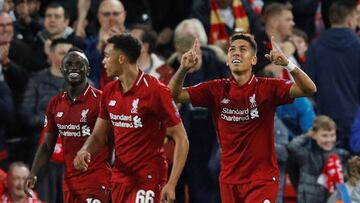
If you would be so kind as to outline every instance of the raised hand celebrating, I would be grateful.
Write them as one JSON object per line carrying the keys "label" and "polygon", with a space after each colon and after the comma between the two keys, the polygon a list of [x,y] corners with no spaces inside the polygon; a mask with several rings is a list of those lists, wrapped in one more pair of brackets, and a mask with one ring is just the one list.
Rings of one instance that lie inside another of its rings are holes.
{"label": "raised hand celebrating", "polygon": [[278,45],[278,43],[277,45],[273,36],[271,38],[272,51],[271,49],[270,53],[265,55],[265,57],[273,63],[273,64],[282,66],[286,66],[290,63],[289,62],[287,58],[284,53],[283,53]]}
{"label": "raised hand celebrating", "polygon": [[198,50],[200,50],[199,42],[198,39],[195,39],[194,43],[191,49],[189,50],[184,54],[183,55],[181,59],[181,67],[186,70],[188,71],[196,66],[199,60],[199,55]]}

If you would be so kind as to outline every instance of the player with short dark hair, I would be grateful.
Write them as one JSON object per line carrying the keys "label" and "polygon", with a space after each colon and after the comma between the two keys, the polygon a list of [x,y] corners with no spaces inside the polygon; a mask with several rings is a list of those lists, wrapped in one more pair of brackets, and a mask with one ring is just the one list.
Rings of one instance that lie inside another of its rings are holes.
{"label": "player with short dark hair", "polygon": [[[114,131],[115,153],[115,160],[112,177],[112,202],[152,202],[157,203],[175,200],[175,187],[185,163],[188,151],[188,142],[185,130],[175,104],[172,99],[170,89],[155,78],[141,71],[136,64],[141,52],[141,41],[129,34],[120,34],[110,38],[105,49],[105,57],[103,61],[108,76],[118,78],[105,86],[102,97],[100,113],[93,134],[78,153],[73,164],[79,169],[86,170],[92,162],[92,156],[103,147],[109,132]],[[163,146],[166,131],[175,142],[173,167],[168,182],[167,179],[167,164],[165,160]]]}
{"label": "player with short dark hair", "polygon": [[25,192],[29,195],[29,188],[33,188],[37,179],[36,175],[49,159],[54,150],[58,134],[62,138],[64,154],[64,163],[65,167],[63,189],[64,187],[64,202],[70,203],[85,202],[96,202],[94,201],[106,202],[110,202],[111,178],[111,172],[110,165],[108,161],[110,148],[104,148],[96,155],[92,157],[92,162],[89,166],[87,171],[84,172],[76,170],[73,165],[73,160],[77,152],[82,146],[93,130],[99,110],[99,104],[101,96],[101,92],[88,84],[87,79],[89,72],[89,62],[85,55],[81,50],[71,48],[63,58],[61,70],[66,82],[66,86],[65,91],[53,97],[50,101],[47,108],[44,127],[45,135],[45,140],[39,147],[35,156],[31,171],[26,181]]}
{"label": "player with short dark hair", "polygon": [[274,138],[274,117],[276,106],[292,102],[293,98],[310,95],[316,92],[316,87],[306,74],[289,61],[276,45],[272,37],[272,50],[267,58],[275,64],[283,66],[289,70],[294,78],[295,82],[272,78],[258,78],[253,75],[252,68],[257,62],[256,51],[256,44],[252,36],[245,34],[236,34],[231,37],[227,57],[227,63],[231,72],[231,78],[212,80],[182,89],[184,79],[188,71],[195,67],[199,56],[195,53],[199,46],[197,40],[191,49],[182,56],[180,67],[171,80],[169,85],[175,100],[182,103],[191,102],[194,107],[207,107],[212,114],[221,147],[221,162],[220,185],[221,198],[223,203],[244,202],[248,203],[261,202],[267,203],[276,201],[279,185],[279,171],[275,153]]}

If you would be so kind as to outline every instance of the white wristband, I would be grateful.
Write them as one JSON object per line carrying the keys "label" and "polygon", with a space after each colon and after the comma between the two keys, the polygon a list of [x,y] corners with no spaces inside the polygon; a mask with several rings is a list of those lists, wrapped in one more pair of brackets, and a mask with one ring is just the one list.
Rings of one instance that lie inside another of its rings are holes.
{"label": "white wristband", "polygon": [[289,60],[288,61],[288,65],[286,66],[282,66],[289,71],[290,72],[291,72],[297,68],[297,66]]}

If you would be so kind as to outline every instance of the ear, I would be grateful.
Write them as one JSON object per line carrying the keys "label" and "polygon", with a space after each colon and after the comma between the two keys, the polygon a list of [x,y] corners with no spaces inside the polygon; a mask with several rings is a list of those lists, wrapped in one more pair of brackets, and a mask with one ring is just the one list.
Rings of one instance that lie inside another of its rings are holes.
{"label": "ear", "polygon": [[119,54],[118,59],[119,64],[122,64],[126,62],[126,56],[122,54]]}
{"label": "ear", "polygon": [[86,76],[89,77],[91,69],[90,65],[89,67],[88,65],[87,72]]}
{"label": "ear", "polygon": [[251,60],[251,64],[254,65],[258,64],[257,63],[257,57],[255,53]]}

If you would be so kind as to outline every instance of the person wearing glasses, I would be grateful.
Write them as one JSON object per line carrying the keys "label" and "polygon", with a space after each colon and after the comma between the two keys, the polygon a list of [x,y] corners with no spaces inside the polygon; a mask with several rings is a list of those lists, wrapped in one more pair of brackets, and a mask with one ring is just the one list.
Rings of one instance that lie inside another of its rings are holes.
{"label": "person wearing glasses", "polygon": [[86,47],[85,52],[89,59],[90,67],[92,67],[92,71],[89,77],[93,83],[95,87],[100,87],[100,90],[110,79],[106,75],[102,65],[103,53],[107,40],[114,35],[124,33],[126,29],[125,27],[126,11],[123,5],[120,1],[116,0],[105,0],[101,2],[98,10],[97,17],[100,27],[99,32],[95,35],[90,36],[86,38]]}

